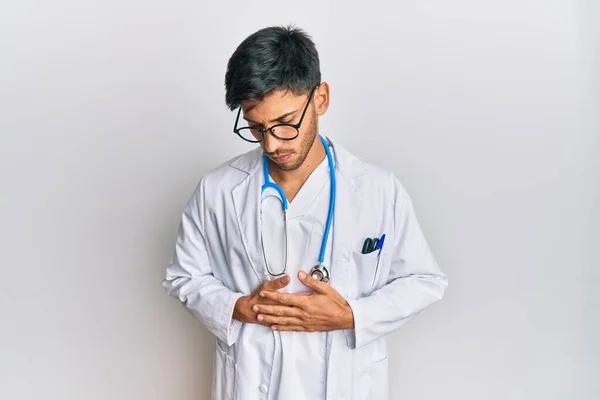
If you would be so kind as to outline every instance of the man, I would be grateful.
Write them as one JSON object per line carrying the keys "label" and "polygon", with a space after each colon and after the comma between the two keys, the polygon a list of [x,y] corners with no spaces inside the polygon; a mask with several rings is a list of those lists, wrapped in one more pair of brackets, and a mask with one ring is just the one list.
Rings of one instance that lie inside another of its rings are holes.
{"label": "man", "polygon": [[296,28],[269,27],[252,34],[241,43],[229,60],[226,75],[226,102],[231,110],[238,110],[234,130],[240,138],[260,145],[203,175],[184,211],[172,261],[167,269],[163,287],[178,300],[216,336],[216,360],[212,390],[214,399],[344,399],[387,399],[387,336],[444,295],[447,277],[440,271],[420,229],[409,196],[394,175],[349,153],[335,141],[319,134],[319,119],[329,107],[330,88],[321,78],[318,54],[310,37]]}

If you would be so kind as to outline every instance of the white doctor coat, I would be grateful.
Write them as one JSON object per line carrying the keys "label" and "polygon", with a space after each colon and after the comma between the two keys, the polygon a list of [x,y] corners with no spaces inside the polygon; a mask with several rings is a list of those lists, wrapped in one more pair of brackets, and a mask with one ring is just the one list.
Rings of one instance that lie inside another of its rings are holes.
{"label": "white doctor coat", "polygon": [[[348,302],[354,314],[355,329],[332,331],[326,334],[327,371],[324,390],[327,400],[384,400],[388,398],[388,359],[386,335],[398,329],[429,305],[441,299],[447,286],[447,277],[440,270],[419,227],[410,198],[399,181],[393,174],[355,156],[328,138],[334,153],[337,192],[334,222],[332,227],[331,284]],[[260,241],[260,191],[264,179],[262,171],[262,149],[256,148],[225,163],[204,175],[184,210],[172,260],[167,269],[163,285],[168,294],[179,299],[191,314],[201,321],[216,337],[216,357],[211,398],[218,400],[276,400],[271,390],[277,376],[274,365],[280,365],[281,339],[279,333],[259,324],[243,324],[232,319],[233,308],[238,298],[251,293],[264,279],[265,266]],[[365,255],[360,253],[366,237],[380,237],[384,232],[387,236],[379,260],[376,252]]]}
{"label": "white doctor coat", "polygon": [[[275,273],[279,273],[287,258],[287,272],[290,277],[289,284],[278,291],[285,293],[295,293],[313,291],[302,283],[297,275],[301,270],[308,272],[311,267],[318,264],[330,203],[330,173],[327,157],[321,162],[310,175],[292,201],[288,203],[287,218],[287,228],[289,240],[287,255],[285,250],[284,217],[279,197],[264,196],[262,209],[263,223],[262,233],[265,241],[265,250],[269,264]],[[295,399],[322,399],[326,398],[327,356],[327,332],[278,332],[276,333],[281,344],[274,357],[273,369],[277,372],[272,378],[269,392],[278,399],[290,398],[290,392]],[[323,263],[327,266],[332,265],[332,237],[330,233],[325,250]]]}

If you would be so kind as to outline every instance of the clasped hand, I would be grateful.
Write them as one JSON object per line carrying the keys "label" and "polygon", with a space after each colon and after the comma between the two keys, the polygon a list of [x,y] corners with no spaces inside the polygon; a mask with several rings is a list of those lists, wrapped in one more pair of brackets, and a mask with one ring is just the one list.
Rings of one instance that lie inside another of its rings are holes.
{"label": "clasped hand", "polygon": [[306,286],[314,290],[313,292],[291,293],[281,293],[277,290],[289,285],[290,279],[287,275],[272,281],[266,281],[250,295],[241,297],[236,304],[233,317],[241,322],[262,324],[278,331],[303,331],[308,332],[329,331],[341,329],[351,329],[355,326],[352,310],[346,300],[330,285],[316,280],[302,271],[298,275],[301,282]]}

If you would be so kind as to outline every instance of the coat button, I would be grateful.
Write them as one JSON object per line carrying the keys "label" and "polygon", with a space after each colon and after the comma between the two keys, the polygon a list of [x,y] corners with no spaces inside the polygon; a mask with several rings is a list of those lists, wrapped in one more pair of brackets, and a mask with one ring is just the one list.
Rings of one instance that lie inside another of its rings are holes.
{"label": "coat button", "polygon": [[268,388],[265,384],[261,384],[259,387],[259,389],[262,393],[266,393],[268,392]]}

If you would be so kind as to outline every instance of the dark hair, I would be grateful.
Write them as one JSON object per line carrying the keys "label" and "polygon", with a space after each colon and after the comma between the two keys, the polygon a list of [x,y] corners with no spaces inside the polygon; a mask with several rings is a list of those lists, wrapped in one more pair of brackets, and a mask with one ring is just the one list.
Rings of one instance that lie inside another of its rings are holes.
{"label": "dark hair", "polygon": [[248,37],[239,45],[229,60],[225,77],[226,97],[226,103],[230,110],[236,109],[245,100],[260,100],[266,95],[275,90],[291,90],[294,94],[299,95],[311,90],[320,83],[321,77],[319,57],[315,45],[310,36],[300,29],[288,26],[284,27],[274,26],[261,29]]}

